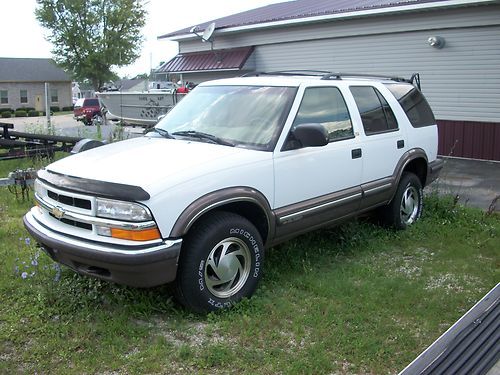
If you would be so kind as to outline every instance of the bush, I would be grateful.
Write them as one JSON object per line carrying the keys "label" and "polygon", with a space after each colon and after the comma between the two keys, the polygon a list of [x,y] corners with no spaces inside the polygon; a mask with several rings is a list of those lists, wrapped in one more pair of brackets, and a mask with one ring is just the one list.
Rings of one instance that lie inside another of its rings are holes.
{"label": "bush", "polygon": [[11,114],[12,110],[11,108],[0,108],[0,114],[6,112],[10,112]]}
{"label": "bush", "polygon": [[1,113],[1,117],[4,118],[10,118],[11,116],[11,111],[4,111],[0,112]]}
{"label": "bush", "polygon": [[27,117],[27,112],[24,110],[16,110],[15,113],[15,117]]}
{"label": "bush", "polygon": [[28,115],[30,117],[35,117],[39,116],[39,111],[33,110],[29,110]]}
{"label": "bush", "polygon": [[60,111],[60,107],[58,106],[50,106],[51,113],[52,112],[58,112]]}
{"label": "bush", "polygon": [[73,111],[73,106],[65,106],[67,107],[63,107],[62,110],[63,111]]}
{"label": "bush", "polygon": [[17,108],[16,111],[26,111],[28,113],[29,111],[33,111],[36,109],[32,107],[19,107],[21,108]]}

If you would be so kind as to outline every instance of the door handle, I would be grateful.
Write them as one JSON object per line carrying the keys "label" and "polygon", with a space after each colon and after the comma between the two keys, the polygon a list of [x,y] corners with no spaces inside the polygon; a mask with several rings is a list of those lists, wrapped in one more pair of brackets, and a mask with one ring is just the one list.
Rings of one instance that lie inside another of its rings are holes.
{"label": "door handle", "polygon": [[397,143],[397,148],[399,149],[404,148],[404,140],[398,140]]}
{"label": "door handle", "polygon": [[351,151],[352,157],[352,159],[361,158],[362,154],[362,152],[361,148],[357,148],[359,149],[354,149]]}

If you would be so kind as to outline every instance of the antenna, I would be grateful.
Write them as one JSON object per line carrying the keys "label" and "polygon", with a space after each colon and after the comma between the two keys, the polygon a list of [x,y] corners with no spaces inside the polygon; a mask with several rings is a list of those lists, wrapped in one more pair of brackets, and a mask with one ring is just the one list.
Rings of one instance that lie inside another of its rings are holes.
{"label": "antenna", "polygon": [[201,35],[199,32],[199,26],[195,26],[190,29],[190,33],[192,33],[201,38],[202,42],[210,42],[211,47],[211,51],[213,51],[217,60],[217,61],[221,61],[221,59],[213,47],[213,34],[215,30],[215,22],[211,22],[205,29]]}
{"label": "antenna", "polygon": [[213,22],[208,25],[208,26],[204,31],[202,36],[201,37],[201,38],[203,42],[210,41],[210,39],[212,36],[215,29],[215,22]]}
{"label": "antenna", "polygon": [[212,38],[215,28],[215,22],[212,22],[207,26],[203,32],[203,34],[200,34],[199,26],[195,26],[190,29],[190,33],[192,33],[199,37],[203,42],[207,42],[208,41],[212,44],[213,42],[211,38]]}

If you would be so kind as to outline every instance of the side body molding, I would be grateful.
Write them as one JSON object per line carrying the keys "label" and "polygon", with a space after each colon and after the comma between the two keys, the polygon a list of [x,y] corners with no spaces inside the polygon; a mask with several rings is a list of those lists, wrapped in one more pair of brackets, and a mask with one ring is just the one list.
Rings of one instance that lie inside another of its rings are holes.
{"label": "side body molding", "polygon": [[265,217],[265,223],[260,222],[255,226],[259,229],[265,224],[267,235],[263,238],[264,242],[274,237],[275,229],[275,219],[269,203],[265,196],[258,191],[250,187],[233,187],[223,189],[209,193],[199,198],[189,205],[182,213],[177,220],[172,229],[169,237],[174,238],[180,237],[186,234],[197,219],[210,211],[223,206],[227,206],[236,207],[240,204],[251,204],[258,208]]}

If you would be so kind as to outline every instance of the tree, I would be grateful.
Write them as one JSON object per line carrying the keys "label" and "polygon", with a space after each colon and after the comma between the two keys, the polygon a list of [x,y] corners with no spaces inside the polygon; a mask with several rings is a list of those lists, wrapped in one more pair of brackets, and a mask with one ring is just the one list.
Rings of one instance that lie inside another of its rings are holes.
{"label": "tree", "polygon": [[112,79],[115,75],[111,68],[129,65],[139,57],[143,39],[141,30],[145,23],[146,11],[142,0],[37,0],[37,7],[35,13],[37,19],[43,27],[50,31],[46,39],[54,45],[52,52],[55,62],[72,74],[74,79],[81,81],[89,80],[94,88],[98,89],[103,83]]}

